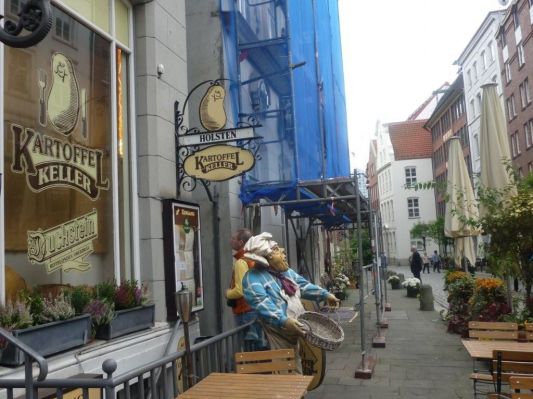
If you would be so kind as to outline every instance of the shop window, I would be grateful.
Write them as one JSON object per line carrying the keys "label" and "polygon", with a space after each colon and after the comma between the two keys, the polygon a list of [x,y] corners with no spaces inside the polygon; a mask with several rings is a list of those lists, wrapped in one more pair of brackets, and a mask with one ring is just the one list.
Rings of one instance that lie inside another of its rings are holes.
{"label": "shop window", "polygon": [[[4,55],[5,72],[3,134],[3,153],[5,178],[3,218],[5,229],[0,235],[5,253],[5,263],[32,287],[45,284],[91,285],[112,279],[139,278],[133,274],[133,240],[131,214],[132,189],[131,162],[129,141],[130,119],[128,55],[127,49],[118,49],[115,65],[109,55],[112,48],[112,37],[99,34],[63,11],[53,7],[54,25],[51,32],[39,45],[27,50],[6,47]],[[110,77],[116,73],[116,86],[112,85]],[[114,196],[112,188],[116,184],[118,197]],[[117,104],[112,102],[114,90],[116,94]],[[84,5],[90,1],[73,2]],[[115,112],[117,117],[114,123],[112,116]],[[110,10],[99,10],[103,15]],[[105,5],[104,0],[97,4]]]}

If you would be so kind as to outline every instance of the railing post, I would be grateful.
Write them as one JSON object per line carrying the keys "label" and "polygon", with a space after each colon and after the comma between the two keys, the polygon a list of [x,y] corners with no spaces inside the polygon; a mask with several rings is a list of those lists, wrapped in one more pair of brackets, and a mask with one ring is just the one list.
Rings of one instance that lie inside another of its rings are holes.
{"label": "railing post", "polygon": [[25,368],[25,382],[26,398],[29,399],[37,398],[37,395],[35,395],[33,384],[32,365],[32,359],[30,355],[26,353],[24,353],[24,357],[25,361],[24,360]]}
{"label": "railing post", "polygon": [[113,359],[106,359],[102,365],[102,369],[106,374],[106,381],[107,383],[105,389],[105,399],[115,399],[115,387],[112,380],[112,375],[117,368],[117,362]]}

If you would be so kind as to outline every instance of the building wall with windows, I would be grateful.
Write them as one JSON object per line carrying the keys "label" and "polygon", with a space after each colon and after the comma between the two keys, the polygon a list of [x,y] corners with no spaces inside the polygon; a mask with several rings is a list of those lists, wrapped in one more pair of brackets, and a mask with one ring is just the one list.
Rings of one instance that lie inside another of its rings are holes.
{"label": "building wall with windows", "polygon": [[480,160],[479,139],[481,103],[481,85],[489,83],[497,83],[499,92],[501,96],[503,94],[502,85],[500,60],[498,56],[496,34],[498,31],[500,22],[505,14],[505,10],[490,12],[480,26],[455,63],[460,66],[463,77],[464,85],[464,104],[468,122],[469,139],[471,144],[471,166],[474,176],[480,173]]}
{"label": "building wall with windows", "polygon": [[533,91],[533,31],[532,27],[533,21],[533,1],[527,0],[515,1],[508,8],[505,16],[500,25],[497,36],[499,60],[502,66],[501,73],[503,87],[504,109],[507,121],[507,130],[510,145],[512,162],[521,177],[533,170]]}
{"label": "building wall with windows", "polygon": [[[425,123],[425,128],[431,132],[433,179],[438,186],[445,187],[447,176],[448,140],[452,137],[460,137],[466,163],[468,167],[470,176],[472,176],[470,157],[470,145],[466,113],[466,105],[464,99],[463,76],[459,75],[449,88],[439,102],[431,117]],[[446,209],[446,204],[443,195],[437,190],[435,193],[436,211],[437,217],[444,217]]]}

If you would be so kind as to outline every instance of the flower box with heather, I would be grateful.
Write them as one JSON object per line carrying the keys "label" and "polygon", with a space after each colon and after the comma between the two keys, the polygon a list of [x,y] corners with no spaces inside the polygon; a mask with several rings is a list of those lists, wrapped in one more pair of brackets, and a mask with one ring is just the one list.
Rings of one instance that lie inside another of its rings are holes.
{"label": "flower box with heather", "polygon": [[137,281],[123,281],[118,287],[115,282],[108,282],[102,283],[96,286],[96,297],[87,304],[85,311],[92,315],[93,323],[93,328],[96,338],[108,340],[117,337],[134,332],[150,328],[154,325],[155,308],[155,304],[146,304],[145,288],[138,286]]}
{"label": "flower box with heather", "polygon": [[[89,342],[91,321],[89,314],[77,315],[68,295],[62,293],[56,297],[44,297],[38,292],[33,293],[25,293],[23,298],[14,303],[9,303],[0,308],[0,325],[18,339],[43,356],[47,356],[81,346]],[[23,364],[24,355],[18,348],[4,340],[0,340],[1,349],[0,364],[8,366],[17,366]]]}

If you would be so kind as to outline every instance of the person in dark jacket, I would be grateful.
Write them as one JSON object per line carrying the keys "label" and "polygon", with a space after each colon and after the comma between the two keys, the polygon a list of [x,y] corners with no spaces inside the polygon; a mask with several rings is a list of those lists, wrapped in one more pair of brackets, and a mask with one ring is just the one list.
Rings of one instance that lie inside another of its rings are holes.
{"label": "person in dark jacket", "polygon": [[410,260],[410,265],[411,271],[414,277],[419,279],[420,281],[421,279],[420,273],[421,273],[423,266],[423,264],[422,257],[415,246],[412,246],[411,249],[412,254]]}

